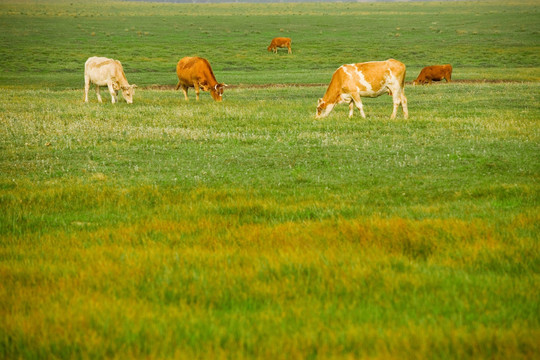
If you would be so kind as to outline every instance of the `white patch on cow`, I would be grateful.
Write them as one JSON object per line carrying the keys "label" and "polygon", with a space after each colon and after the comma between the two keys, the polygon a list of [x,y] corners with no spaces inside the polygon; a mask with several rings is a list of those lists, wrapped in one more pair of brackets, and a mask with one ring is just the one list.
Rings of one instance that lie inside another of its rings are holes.
{"label": "white patch on cow", "polygon": [[339,99],[338,103],[350,103],[352,100],[352,96],[350,94],[344,93],[340,95],[340,101]]}
{"label": "white patch on cow", "polygon": [[328,104],[326,108],[322,110],[320,114],[316,114],[316,117],[317,119],[326,117],[331,112],[335,105],[336,104]]}
{"label": "white patch on cow", "polygon": [[393,73],[392,73],[391,69],[388,69],[389,74],[385,77],[385,81],[384,88],[389,88],[392,93],[396,93],[400,91],[401,86],[399,82]]}
{"label": "white patch on cow", "polygon": [[350,72],[348,71],[347,67],[352,66],[352,64],[348,64],[346,65],[342,65],[341,67],[342,69],[349,78],[352,78],[352,76]]}
{"label": "white patch on cow", "polygon": [[359,79],[359,83],[364,86],[366,90],[365,91],[366,93],[371,94],[373,93],[373,89],[371,84],[366,80],[364,75],[361,70],[360,71],[357,67],[356,74],[358,75]]}
{"label": "white patch on cow", "polygon": [[385,78],[386,82],[386,84],[395,82],[396,80],[396,78],[392,72],[392,70],[390,69],[388,69],[388,74]]}

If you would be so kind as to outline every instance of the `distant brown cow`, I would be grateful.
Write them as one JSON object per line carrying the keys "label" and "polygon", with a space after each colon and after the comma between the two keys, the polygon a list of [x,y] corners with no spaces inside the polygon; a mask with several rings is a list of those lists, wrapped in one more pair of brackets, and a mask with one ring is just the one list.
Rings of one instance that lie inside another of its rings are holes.
{"label": "distant brown cow", "polygon": [[358,109],[362,117],[366,118],[363,108],[361,97],[377,97],[388,92],[393,98],[393,111],[391,115],[392,120],[396,117],[398,106],[401,105],[404,113],[404,118],[408,118],[408,112],[407,101],[404,91],[404,84],[406,69],[405,64],[393,59],[389,59],[385,61],[376,61],[352,64],[346,64],[337,69],[333,75],[324,97],[318,100],[316,118],[322,118],[328,115],[332,110],[336,104],[345,103],[349,104],[349,117],[353,117],[353,110],[355,105]]}
{"label": "distant brown cow", "polygon": [[181,87],[184,93],[186,102],[188,100],[187,91],[191,86],[195,89],[197,102],[199,99],[199,87],[204,91],[209,91],[212,97],[216,101],[222,101],[222,96],[224,89],[227,85],[222,83],[217,82],[211,67],[209,63],[206,59],[198,57],[184,57],[177,64],[176,70],[179,81],[176,87],[176,91]]}
{"label": "distant brown cow", "polygon": [[288,48],[288,53],[292,55],[291,44],[291,40],[290,38],[282,37],[277,37],[273,39],[272,40],[270,45],[267,49],[268,51],[272,51],[277,54],[277,48]]}
{"label": "distant brown cow", "polygon": [[446,82],[451,82],[452,67],[449,63],[445,65],[436,65],[424,67],[421,71],[417,79],[413,81],[413,85],[429,83],[430,85],[434,81],[440,81],[445,78]]}

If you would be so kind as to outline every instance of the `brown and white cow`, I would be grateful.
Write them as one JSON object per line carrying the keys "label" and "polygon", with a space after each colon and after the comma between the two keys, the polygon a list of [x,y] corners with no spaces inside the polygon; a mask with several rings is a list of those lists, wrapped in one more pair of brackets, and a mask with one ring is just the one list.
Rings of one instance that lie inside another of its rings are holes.
{"label": "brown and white cow", "polygon": [[393,111],[391,117],[393,120],[396,116],[398,107],[401,104],[405,118],[408,118],[407,100],[404,93],[404,87],[406,68],[404,64],[394,59],[389,59],[385,61],[377,61],[343,65],[335,71],[324,97],[318,100],[316,118],[322,118],[327,116],[332,110],[336,104],[345,103],[349,103],[349,117],[352,117],[354,105],[358,108],[362,117],[365,118],[361,97],[377,97],[388,92],[393,98]]}
{"label": "brown and white cow", "polygon": [[443,78],[447,82],[451,82],[452,67],[449,63],[445,65],[435,65],[424,67],[421,71],[417,79],[413,81],[413,85],[429,83],[430,85],[434,81],[442,81]]}
{"label": "brown and white cow", "polygon": [[184,57],[177,64],[176,70],[179,80],[175,90],[177,90],[181,87],[184,93],[186,102],[189,100],[187,94],[188,88],[193,87],[196,93],[196,100],[199,101],[199,91],[200,87],[204,91],[209,91],[212,97],[216,101],[222,101],[222,97],[224,89],[227,85],[222,83],[218,83],[213,72],[209,62],[206,59],[198,57]]}
{"label": "brown and white cow", "polygon": [[270,46],[268,46],[267,50],[270,51],[274,51],[272,52],[277,53],[277,48],[288,48],[288,53],[292,55],[291,44],[291,40],[290,38],[282,37],[277,37],[273,39],[272,40]]}
{"label": "brown and white cow", "polygon": [[96,94],[99,102],[101,103],[102,99],[100,93],[100,86],[107,86],[111,95],[111,100],[113,104],[117,102],[117,98],[118,90],[122,90],[122,94],[127,103],[129,104],[133,103],[134,90],[137,85],[130,85],[127,80],[122,66],[120,62],[116,60],[103,57],[89,57],[85,64],[85,71],[84,75],[85,79],[85,102],[88,102],[88,94],[90,83],[96,84]]}

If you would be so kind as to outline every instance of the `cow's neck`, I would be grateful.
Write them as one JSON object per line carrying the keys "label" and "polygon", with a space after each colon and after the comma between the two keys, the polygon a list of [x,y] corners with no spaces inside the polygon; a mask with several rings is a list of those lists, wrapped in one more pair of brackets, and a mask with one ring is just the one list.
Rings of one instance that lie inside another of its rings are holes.
{"label": "cow's neck", "polygon": [[121,88],[128,87],[129,87],[129,84],[123,71],[117,71],[116,78],[117,82]]}
{"label": "cow's neck", "polygon": [[341,94],[339,90],[339,89],[336,88],[332,86],[332,83],[330,86],[323,97],[323,101],[328,104],[335,104],[339,102]]}
{"label": "cow's neck", "polygon": [[217,81],[213,73],[210,69],[207,69],[205,72],[205,78],[207,82],[208,86],[213,88],[217,83]]}

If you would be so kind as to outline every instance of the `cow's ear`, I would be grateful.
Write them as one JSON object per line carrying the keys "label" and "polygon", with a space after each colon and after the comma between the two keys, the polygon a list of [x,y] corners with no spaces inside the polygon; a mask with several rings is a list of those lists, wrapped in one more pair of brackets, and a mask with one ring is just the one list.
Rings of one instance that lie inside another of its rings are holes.
{"label": "cow's ear", "polygon": [[319,98],[318,101],[318,106],[321,106],[324,102],[322,98]]}
{"label": "cow's ear", "polygon": [[229,85],[224,83],[220,85],[224,86],[222,87],[228,87]]}
{"label": "cow's ear", "polygon": [[138,87],[136,84],[132,84],[131,87],[134,88],[138,88]]}

